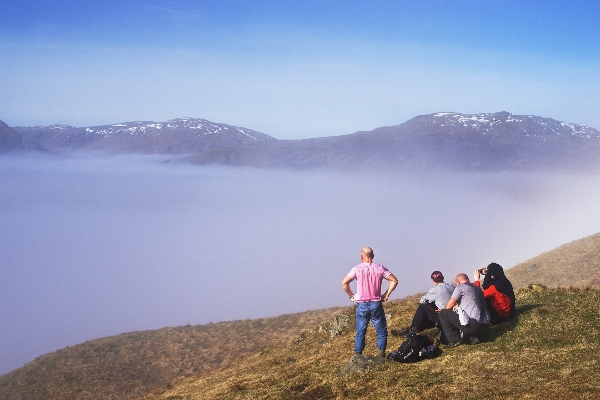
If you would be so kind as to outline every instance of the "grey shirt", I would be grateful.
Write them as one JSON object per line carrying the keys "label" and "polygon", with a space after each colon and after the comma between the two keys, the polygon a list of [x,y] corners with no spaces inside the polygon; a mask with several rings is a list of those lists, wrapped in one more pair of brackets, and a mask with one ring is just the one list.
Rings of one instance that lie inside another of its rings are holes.
{"label": "grey shirt", "polygon": [[429,302],[429,303],[434,302],[438,309],[444,309],[452,294],[455,288],[454,284],[448,283],[442,283],[435,286],[428,291],[425,295],[420,298],[420,303],[424,303]]}
{"label": "grey shirt", "polygon": [[469,282],[470,283],[464,283],[457,286],[451,296],[453,298],[457,300],[458,304],[468,317],[476,320],[482,324],[490,324],[490,316],[486,306],[482,290],[480,288]]}

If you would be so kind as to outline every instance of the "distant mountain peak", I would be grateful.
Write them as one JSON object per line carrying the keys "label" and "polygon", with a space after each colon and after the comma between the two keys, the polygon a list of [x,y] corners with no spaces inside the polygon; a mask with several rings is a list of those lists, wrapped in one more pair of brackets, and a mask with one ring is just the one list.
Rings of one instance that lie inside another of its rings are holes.
{"label": "distant mountain peak", "polygon": [[224,134],[239,135],[254,140],[274,140],[274,138],[259,132],[246,128],[232,126],[225,124],[212,122],[204,119],[196,118],[182,117],[161,122],[141,121],[124,122],[108,125],[84,128],[86,133],[100,135],[106,137],[122,134],[135,135],[150,135],[155,136],[188,130],[204,135]]}
{"label": "distant mountain peak", "polygon": [[531,115],[516,115],[505,111],[493,113],[463,114],[452,112],[440,112],[413,118],[416,119],[425,120],[429,119],[433,123],[443,126],[468,127],[483,134],[490,133],[503,124],[512,124],[524,133],[524,136],[530,136],[541,135],[545,137],[555,135],[574,136],[600,141],[600,132],[594,128]]}
{"label": "distant mountain peak", "polygon": [[58,125],[27,127],[16,127],[15,130],[36,141],[46,148],[59,151],[85,149],[89,150],[106,149],[117,152],[129,152],[171,154],[188,154],[206,151],[211,149],[263,141],[277,141],[273,137],[251,129],[212,122],[204,119],[183,117],[160,122],[146,121],[123,122],[107,125],[83,127],[78,128],[67,125]]}

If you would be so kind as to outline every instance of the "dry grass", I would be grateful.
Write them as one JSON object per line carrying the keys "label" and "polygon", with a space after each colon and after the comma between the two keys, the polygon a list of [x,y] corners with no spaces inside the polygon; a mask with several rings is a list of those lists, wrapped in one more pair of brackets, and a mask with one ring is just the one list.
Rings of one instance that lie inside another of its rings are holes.
{"label": "dry grass", "polygon": [[[491,399],[584,398],[594,399],[600,397],[600,367],[597,355],[600,351],[599,312],[600,291],[593,289],[554,289],[542,290],[537,288],[532,290],[524,289],[517,292],[518,314],[516,320],[491,328],[485,343],[475,346],[462,346],[444,351],[440,357],[413,364],[400,364],[391,361],[363,373],[340,377],[338,372],[351,355],[354,335],[353,308],[348,309],[349,324],[340,336],[332,338],[324,327],[316,327],[299,337],[284,344],[276,345],[242,359],[228,367],[201,377],[183,379],[174,387],[143,397],[147,400],[204,399],[380,399],[384,398],[405,399],[464,399],[487,398]],[[416,298],[387,303],[386,312],[393,314],[389,321],[390,328],[408,325],[417,303]],[[368,338],[366,353],[376,354],[374,331],[371,327]],[[402,340],[391,336],[387,350],[398,347]]]}
{"label": "dry grass", "polygon": [[278,316],[271,318],[225,322],[205,325],[168,328],[152,331],[134,332],[90,341],[42,356],[20,368],[0,377],[0,399],[125,399],[139,396],[161,387],[166,387],[175,379],[182,376],[201,375],[215,368],[226,367],[238,359],[275,343],[284,342],[319,323],[326,321],[339,312],[339,307]]}
{"label": "dry grass", "polygon": [[565,244],[517,265],[507,270],[506,274],[516,288],[523,288],[533,282],[542,284],[548,287],[566,287],[571,286],[586,287],[591,286],[600,288],[600,232],[596,234]]}

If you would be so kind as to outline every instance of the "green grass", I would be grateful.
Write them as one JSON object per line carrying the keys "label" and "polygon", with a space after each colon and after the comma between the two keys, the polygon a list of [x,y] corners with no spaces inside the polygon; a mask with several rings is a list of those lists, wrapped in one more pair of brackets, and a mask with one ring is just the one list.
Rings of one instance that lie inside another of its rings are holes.
{"label": "green grass", "polygon": [[[412,399],[475,399],[600,398],[600,368],[598,357],[600,347],[599,320],[600,291],[593,289],[563,289],[531,290],[525,289],[517,292],[518,315],[515,320],[491,328],[484,343],[476,346],[464,345],[453,349],[443,350],[441,357],[412,364],[387,363],[373,368],[363,374],[339,375],[339,371],[352,353],[354,334],[353,308],[348,309],[349,324],[340,335],[332,338],[325,329],[317,327],[284,344],[276,345],[240,360],[228,367],[201,377],[183,379],[173,388],[142,397],[147,400],[170,399]],[[389,321],[390,329],[407,325],[417,304],[416,297],[388,303],[385,311],[392,314]],[[374,329],[370,328],[365,353],[376,354]],[[398,347],[403,340],[390,336],[388,350]]]}

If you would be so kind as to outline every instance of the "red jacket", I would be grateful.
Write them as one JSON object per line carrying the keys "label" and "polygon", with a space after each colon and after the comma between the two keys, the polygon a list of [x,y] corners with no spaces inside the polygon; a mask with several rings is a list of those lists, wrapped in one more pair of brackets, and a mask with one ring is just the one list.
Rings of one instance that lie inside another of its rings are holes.
{"label": "red jacket", "polygon": [[[510,312],[512,306],[510,297],[496,290],[496,288],[493,284],[483,291],[485,299],[490,299],[490,304],[499,315],[508,319]],[[474,284],[479,287],[481,282],[475,280]]]}

